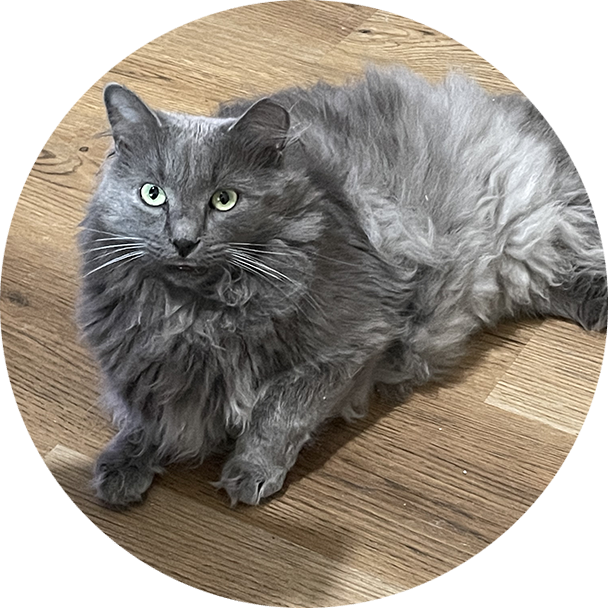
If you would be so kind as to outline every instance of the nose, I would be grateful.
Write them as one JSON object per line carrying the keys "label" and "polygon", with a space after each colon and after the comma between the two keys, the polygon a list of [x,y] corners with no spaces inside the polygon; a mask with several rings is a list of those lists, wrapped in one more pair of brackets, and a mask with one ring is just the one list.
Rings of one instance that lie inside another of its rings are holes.
{"label": "nose", "polygon": [[173,243],[179,255],[184,258],[188,256],[196,247],[199,243],[200,239],[193,241],[189,239],[174,239]]}

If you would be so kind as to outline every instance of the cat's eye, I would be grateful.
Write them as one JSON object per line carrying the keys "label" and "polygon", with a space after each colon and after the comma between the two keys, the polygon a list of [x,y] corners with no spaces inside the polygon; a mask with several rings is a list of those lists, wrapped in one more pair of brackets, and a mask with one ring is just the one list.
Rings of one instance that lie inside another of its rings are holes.
{"label": "cat's eye", "polygon": [[165,193],[163,189],[156,185],[150,183],[146,183],[141,187],[140,191],[140,195],[144,203],[150,206],[160,206],[165,203],[167,198]]}
{"label": "cat's eye", "polygon": [[211,205],[216,209],[220,211],[228,211],[232,209],[236,204],[238,199],[238,194],[233,190],[227,189],[219,190],[214,193],[211,198]]}

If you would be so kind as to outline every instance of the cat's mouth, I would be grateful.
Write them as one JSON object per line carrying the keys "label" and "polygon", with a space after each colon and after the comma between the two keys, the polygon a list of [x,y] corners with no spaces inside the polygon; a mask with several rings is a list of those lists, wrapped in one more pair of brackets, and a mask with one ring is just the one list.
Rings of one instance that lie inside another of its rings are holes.
{"label": "cat's mouth", "polygon": [[173,273],[177,273],[192,274],[204,272],[200,266],[192,264],[186,263],[176,263],[174,264],[167,264],[166,269]]}
{"label": "cat's mouth", "polygon": [[223,272],[221,266],[213,266],[187,261],[172,261],[164,264],[162,273],[166,280],[170,281],[173,285],[190,287],[196,285],[198,289],[205,285],[213,285],[221,276]]}
{"label": "cat's mouth", "polygon": [[186,261],[167,263],[164,266],[164,276],[172,283],[178,285],[193,285],[212,284],[221,276],[222,272],[221,267],[212,267]]}

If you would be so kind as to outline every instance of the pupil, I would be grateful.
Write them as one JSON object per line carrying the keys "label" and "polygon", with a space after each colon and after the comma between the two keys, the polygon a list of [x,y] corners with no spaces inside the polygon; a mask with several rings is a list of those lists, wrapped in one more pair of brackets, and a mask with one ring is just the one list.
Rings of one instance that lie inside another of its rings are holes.
{"label": "pupil", "polygon": [[149,193],[149,197],[153,200],[157,198],[159,193],[159,190],[157,186],[152,186],[149,190],[148,195]]}
{"label": "pupil", "polygon": [[222,191],[219,193],[219,197],[218,197],[221,204],[226,204],[230,201],[230,197],[226,191]]}

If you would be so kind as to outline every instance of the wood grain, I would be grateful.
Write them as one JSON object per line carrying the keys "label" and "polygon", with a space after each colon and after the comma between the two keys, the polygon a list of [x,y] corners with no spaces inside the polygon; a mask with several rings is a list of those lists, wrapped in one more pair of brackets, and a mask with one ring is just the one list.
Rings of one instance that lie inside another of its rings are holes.
{"label": "wood grain", "polygon": [[451,69],[465,70],[490,91],[515,91],[515,87],[487,63],[451,39],[420,24],[364,6],[304,0],[246,6],[187,24],[151,42],[118,64],[75,104],[44,147],[27,180],[10,229],[2,278],[1,306],[3,339],[8,369],[18,405],[35,444],[60,484],[88,517],[117,543],[158,570],[192,586],[230,598],[262,604],[305,607],[339,605],[382,597],[433,579],[475,555],[505,531],[530,507],[554,476],[572,446],[594,393],[606,335],[586,333],[569,322],[532,320],[506,323],[474,338],[467,356],[444,383],[426,386],[401,405],[373,402],[370,417],[351,426],[339,421],[328,426],[312,447],[306,449],[287,479],[286,487],[275,499],[256,508],[228,508],[226,498],[209,484],[218,477],[222,462],[215,457],[196,470],[175,466],[153,486],[145,504],[121,514],[98,506],[88,485],[92,460],[113,432],[97,404],[97,371],[78,338],[72,312],[78,283],[78,260],[74,237],[110,141],[100,95],[105,82],[118,81],[138,91],[152,106],[194,113],[212,112],[218,103],[233,97],[268,92],[285,85],[307,85],[321,78],[335,83],[359,72],[366,62],[403,63],[435,80]]}
{"label": "wood grain", "polygon": [[362,2],[363,6],[379,8],[401,15],[441,32],[490,63],[522,91],[527,93],[556,92],[608,92],[608,2],[591,2],[495,2],[446,0],[425,2],[376,2],[372,1]]}
{"label": "wood grain", "polygon": [[[589,378],[598,378],[602,362],[605,339],[602,335],[585,333],[581,328],[551,320],[545,323],[522,350],[514,363],[486,399],[487,403],[549,425],[562,431],[576,435],[583,424],[595,387],[589,385]],[[597,343],[597,349],[589,351],[586,347],[593,338]]]}

